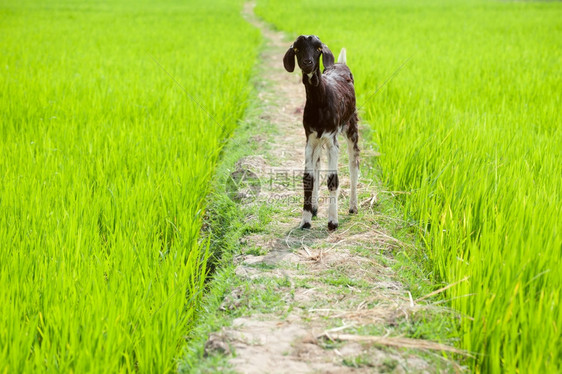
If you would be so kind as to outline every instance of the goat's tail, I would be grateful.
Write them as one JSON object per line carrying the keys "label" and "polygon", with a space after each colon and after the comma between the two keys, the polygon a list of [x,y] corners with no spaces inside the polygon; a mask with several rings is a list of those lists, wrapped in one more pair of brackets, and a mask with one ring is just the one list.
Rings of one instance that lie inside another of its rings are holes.
{"label": "goat's tail", "polygon": [[344,48],[342,48],[338,57],[337,63],[346,64],[346,49]]}

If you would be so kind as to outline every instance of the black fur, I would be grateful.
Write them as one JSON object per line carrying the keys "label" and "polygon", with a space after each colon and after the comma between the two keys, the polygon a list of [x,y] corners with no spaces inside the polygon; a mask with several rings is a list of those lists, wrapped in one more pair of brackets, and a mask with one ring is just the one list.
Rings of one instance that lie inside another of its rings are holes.
{"label": "black fur", "polygon": [[314,179],[313,175],[308,173],[304,173],[303,177],[304,195],[304,205],[303,210],[307,211],[312,213],[313,209],[312,208],[312,193],[314,181]]}
{"label": "black fur", "polygon": [[330,191],[334,191],[338,189],[339,185],[339,180],[338,175],[337,173],[333,173],[328,176],[327,184]]}

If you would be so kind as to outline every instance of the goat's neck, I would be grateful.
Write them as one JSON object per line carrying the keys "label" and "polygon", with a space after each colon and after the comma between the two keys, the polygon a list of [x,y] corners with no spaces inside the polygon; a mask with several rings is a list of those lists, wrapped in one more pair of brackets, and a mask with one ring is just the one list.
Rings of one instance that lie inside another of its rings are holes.
{"label": "goat's neck", "polygon": [[[319,69],[315,70],[310,77],[308,74],[303,73],[303,82],[305,86],[307,99],[307,103],[316,104],[322,104],[325,100],[325,85],[323,80],[322,75]],[[316,85],[313,84],[314,80],[317,80],[318,84]]]}

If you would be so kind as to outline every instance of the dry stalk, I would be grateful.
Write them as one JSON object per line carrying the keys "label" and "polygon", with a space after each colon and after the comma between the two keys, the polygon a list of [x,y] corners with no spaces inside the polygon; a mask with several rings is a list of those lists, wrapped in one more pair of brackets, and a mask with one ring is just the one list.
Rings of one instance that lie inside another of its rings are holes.
{"label": "dry stalk", "polygon": [[410,303],[410,307],[413,308],[414,306],[414,301],[412,295],[410,291],[408,291],[408,294]]}
{"label": "dry stalk", "polygon": [[456,285],[469,279],[471,277],[469,276],[466,277],[454,283],[448,285],[444,287],[430,293],[422,297],[417,299],[416,302],[423,300],[438,294]]}
{"label": "dry stalk", "polygon": [[350,341],[375,344],[393,347],[426,350],[433,350],[450,352],[467,356],[472,357],[468,352],[443,344],[426,340],[397,337],[371,336],[366,336],[347,334],[329,334],[325,332],[320,335],[317,338],[327,337],[331,340]]}

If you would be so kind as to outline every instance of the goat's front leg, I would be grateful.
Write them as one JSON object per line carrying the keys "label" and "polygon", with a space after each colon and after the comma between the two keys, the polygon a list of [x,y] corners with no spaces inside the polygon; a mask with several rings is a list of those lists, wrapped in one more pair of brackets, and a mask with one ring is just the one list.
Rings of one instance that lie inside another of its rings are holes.
{"label": "goat's front leg", "polygon": [[312,217],[316,217],[318,213],[319,203],[318,197],[319,193],[319,189],[321,178],[321,163],[322,147],[320,144],[314,148],[313,152],[314,168],[313,172],[314,178],[313,190],[312,195]]}
{"label": "goat's front leg", "polygon": [[312,193],[314,189],[315,180],[314,175],[314,167],[313,169],[314,161],[313,157],[314,155],[314,150],[316,147],[316,141],[310,135],[307,140],[305,151],[305,169],[303,177],[304,201],[302,219],[300,226],[301,229],[307,229],[311,227],[311,221],[313,214],[313,208]]}
{"label": "goat's front leg", "polygon": [[335,230],[338,226],[338,205],[339,181],[337,171],[338,163],[339,147],[337,141],[337,134],[334,134],[329,140],[327,145],[328,151],[328,177],[327,181],[330,199],[329,202],[329,207],[328,228],[330,231]]}

